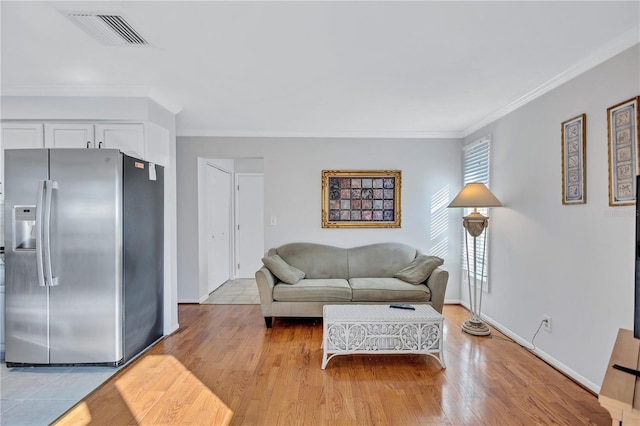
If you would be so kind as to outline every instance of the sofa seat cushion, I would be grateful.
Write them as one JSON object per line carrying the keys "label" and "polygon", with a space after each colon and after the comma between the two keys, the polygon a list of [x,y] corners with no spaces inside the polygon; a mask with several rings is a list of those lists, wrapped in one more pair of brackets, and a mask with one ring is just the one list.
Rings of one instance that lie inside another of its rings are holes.
{"label": "sofa seat cushion", "polygon": [[352,278],[349,280],[352,290],[352,301],[357,302],[394,302],[398,301],[409,302],[427,302],[431,300],[431,293],[429,289],[426,285],[417,285],[411,284],[396,278]]}
{"label": "sofa seat cushion", "polygon": [[294,285],[278,284],[273,288],[273,299],[276,301],[282,301],[305,302],[309,301],[332,302],[341,302],[350,301],[352,297],[352,292],[348,282],[344,279],[303,279]]}

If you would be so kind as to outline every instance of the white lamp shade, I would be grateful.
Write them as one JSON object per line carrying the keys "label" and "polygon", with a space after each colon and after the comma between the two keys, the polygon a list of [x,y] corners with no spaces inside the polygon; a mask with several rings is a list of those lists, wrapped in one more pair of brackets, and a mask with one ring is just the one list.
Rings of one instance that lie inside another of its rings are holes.
{"label": "white lamp shade", "polygon": [[447,207],[472,208],[499,207],[503,206],[501,202],[483,183],[468,183]]}

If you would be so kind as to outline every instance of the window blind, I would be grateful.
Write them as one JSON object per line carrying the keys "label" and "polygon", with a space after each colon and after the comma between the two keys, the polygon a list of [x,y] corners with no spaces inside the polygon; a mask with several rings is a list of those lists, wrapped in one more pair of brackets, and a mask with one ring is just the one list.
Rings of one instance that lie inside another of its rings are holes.
{"label": "window blind", "polygon": [[[490,188],[489,161],[490,163],[490,137],[487,136],[468,145],[463,148],[463,184],[479,182],[483,183]],[[473,274],[474,263],[477,263],[477,280],[484,279],[486,284],[487,274],[488,255],[485,251],[485,240],[482,234],[477,239],[477,251],[475,259],[471,252],[468,266],[465,239],[466,230],[463,229],[462,242],[462,267],[464,271],[470,270]],[[478,212],[486,216],[488,212],[486,208],[478,209]],[[473,251],[473,238],[469,236],[469,249]],[[464,209],[465,216],[471,213],[474,209]],[[482,268],[483,252],[485,253],[484,261],[486,268]],[[481,270],[485,273],[481,277]]]}

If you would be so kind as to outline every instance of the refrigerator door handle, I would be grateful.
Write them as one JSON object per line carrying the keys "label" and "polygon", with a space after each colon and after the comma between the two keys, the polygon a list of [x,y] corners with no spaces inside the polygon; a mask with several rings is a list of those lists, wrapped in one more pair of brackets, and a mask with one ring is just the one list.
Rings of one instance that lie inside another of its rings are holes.
{"label": "refrigerator door handle", "polygon": [[58,185],[56,181],[49,180],[44,182],[47,189],[45,193],[44,222],[43,226],[44,260],[44,269],[46,286],[54,286],[58,285],[58,278],[53,276],[51,256],[51,213],[53,190],[58,190]]}
{"label": "refrigerator door handle", "polygon": [[44,271],[43,250],[43,208],[44,203],[45,181],[41,180],[38,183],[38,191],[36,203],[36,220],[35,225],[36,229],[36,233],[35,237],[36,241],[36,258],[38,282],[41,287],[46,286]]}

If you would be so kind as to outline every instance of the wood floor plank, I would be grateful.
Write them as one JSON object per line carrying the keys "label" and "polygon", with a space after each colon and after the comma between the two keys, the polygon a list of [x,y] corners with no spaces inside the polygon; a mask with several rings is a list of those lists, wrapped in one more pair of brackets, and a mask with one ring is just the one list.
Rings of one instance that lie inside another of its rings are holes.
{"label": "wood floor plank", "polygon": [[612,419],[599,404],[596,397],[521,347],[495,331],[490,338],[467,335],[459,330],[469,313],[458,305],[445,305],[444,341],[447,369],[441,369],[436,359],[423,355],[357,355],[335,357],[322,371],[322,319],[275,319],[273,329],[266,329],[258,305],[190,305],[179,305],[180,330],[160,342],[109,380],[59,419],[57,425],[169,424],[200,425],[412,425],[478,425],[482,424],[513,425],[551,424],[568,425],[609,425]]}

